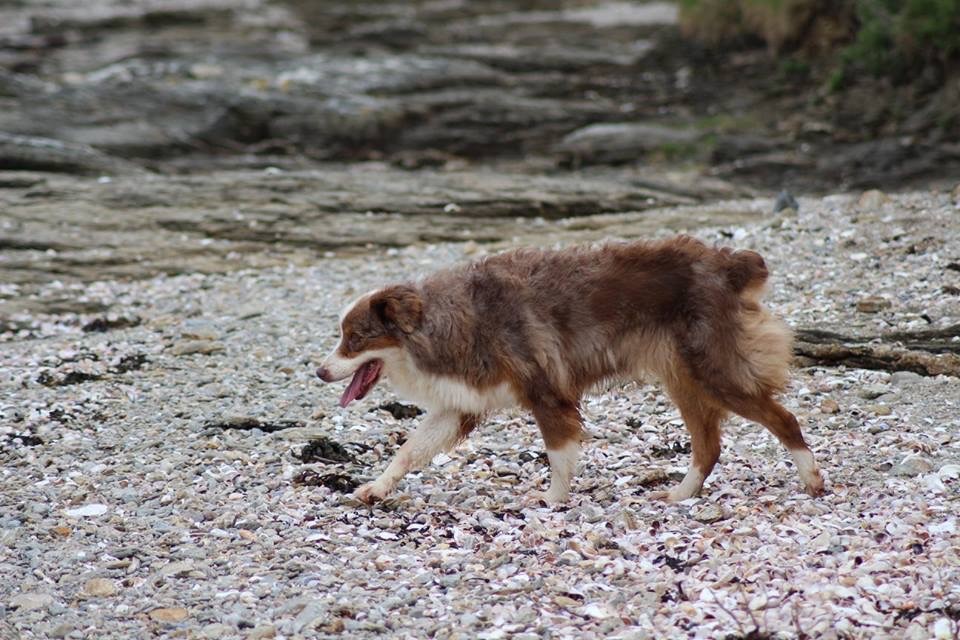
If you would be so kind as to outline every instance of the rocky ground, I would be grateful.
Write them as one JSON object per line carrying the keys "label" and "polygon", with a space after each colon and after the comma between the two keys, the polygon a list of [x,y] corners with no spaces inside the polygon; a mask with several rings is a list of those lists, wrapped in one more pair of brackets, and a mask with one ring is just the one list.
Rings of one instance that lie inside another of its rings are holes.
{"label": "rocky ground", "polygon": [[[674,5],[663,2],[479,2],[134,0],[0,2],[0,575],[0,637],[128,638],[163,637],[763,638],[767,637],[956,638],[960,616],[960,418],[960,192],[954,190],[959,151],[930,124],[942,110],[920,110],[899,128],[885,128],[884,100],[827,95],[804,73],[782,73],[762,50],[717,58],[676,36]],[[798,330],[796,373],[784,402],[799,415],[828,480],[827,496],[806,498],[784,450],[760,427],[731,420],[720,465],[701,498],[670,506],[647,497],[680,479],[690,448],[678,414],[653,385],[617,387],[584,403],[591,439],[569,505],[549,509],[527,499],[548,475],[535,425],[519,411],[493,415],[467,444],[405,480],[395,498],[372,509],[356,504],[349,491],[381,470],[418,417],[382,384],[364,402],[338,409],[340,385],[322,386],[313,373],[316,360],[335,343],[337,310],[358,291],[508,247],[664,236],[678,231],[764,253],[774,274],[769,304]],[[852,195],[772,198],[784,187],[800,193]]]}
{"label": "rocky ground", "polygon": [[[688,440],[677,412],[653,386],[626,386],[588,400],[583,408],[592,434],[570,504],[552,509],[531,503],[526,495],[546,481],[547,470],[535,426],[523,412],[498,413],[462,447],[405,480],[396,498],[372,509],[356,504],[348,490],[380,471],[417,418],[397,407],[387,385],[345,410],[336,406],[340,385],[322,386],[313,374],[315,361],[336,342],[336,312],[351,295],[387,280],[414,275],[515,243],[509,238],[492,245],[441,242],[356,252],[222,274],[159,275],[145,280],[34,284],[3,335],[0,383],[2,634],[11,637],[333,637],[762,637],[955,638],[960,610],[960,548],[956,516],[960,499],[960,387],[954,378],[800,363],[784,402],[799,415],[828,481],[829,494],[817,500],[804,495],[786,454],[771,436],[753,424],[730,421],[721,462],[701,498],[670,506],[648,498],[648,492],[676,482],[688,462]],[[599,216],[584,231],[571,219],[539,221],[516,242],[565,243],[609,234],[659,236],[687,228],[708,241],[753,248],[766,254],[774,275],[769,303],[793,325],[865,335],[960,323],[957,203],[949,193],[873,194],[800,200],[799,209],[772,214],[772,200],[757,199]],[[58,299],[87,305],[86,310],[56,309]],[[6,303],[17,299],[17,286],[7,284]]]}

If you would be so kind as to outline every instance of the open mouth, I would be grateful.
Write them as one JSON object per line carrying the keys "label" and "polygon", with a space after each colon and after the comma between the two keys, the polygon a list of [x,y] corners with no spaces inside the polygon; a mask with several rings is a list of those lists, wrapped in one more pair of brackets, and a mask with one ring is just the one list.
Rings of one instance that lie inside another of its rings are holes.
{"label": "open mouth", "polygon": [[382,371],[383,361],[379,359],[375,359],[361,365],[355,372],[351,381],[341,397],[339,403],[341,407],[345,407],[354,400],[358,400],[364,398],[377,382],[379,379]]}

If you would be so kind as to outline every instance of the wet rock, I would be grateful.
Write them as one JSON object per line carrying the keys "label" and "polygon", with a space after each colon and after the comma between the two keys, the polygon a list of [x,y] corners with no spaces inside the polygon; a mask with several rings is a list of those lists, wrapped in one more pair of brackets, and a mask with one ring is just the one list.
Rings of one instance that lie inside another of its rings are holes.
{"label": "wet rock", "polygon": [[81,174],[128,173],[140,171],[137,167],[106,155],[87,145],[72,143],[54,139],[35,136],[14,135],[0,132],[0,169],[49,171]]}
{"label": "wet rock", "polygon": [[876,313],[889,308],[892,306],[890,300],[882,296],[871,295],[863,298],[857,301],[856,306],[857,310],[862,313]]}

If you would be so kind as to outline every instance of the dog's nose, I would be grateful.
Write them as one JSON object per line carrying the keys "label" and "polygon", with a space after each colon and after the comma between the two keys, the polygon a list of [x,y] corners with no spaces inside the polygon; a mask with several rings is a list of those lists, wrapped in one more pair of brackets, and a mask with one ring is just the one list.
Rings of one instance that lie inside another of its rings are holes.
{"label": "dog's nose", "polygon": [[316,373],[319,378],[325,382],[331,382],[332,378],[330,373],[328,369],[324,367],[321,367],[317,369]]}

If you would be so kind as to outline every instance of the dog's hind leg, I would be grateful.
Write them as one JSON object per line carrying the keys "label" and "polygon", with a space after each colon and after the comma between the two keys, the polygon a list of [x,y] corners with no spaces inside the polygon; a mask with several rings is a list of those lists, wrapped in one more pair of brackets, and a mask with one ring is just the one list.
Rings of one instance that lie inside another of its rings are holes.
{"label": "dog's hind leg", "polygon": [[549,503],[563,503],[568,497],[580,452],[583,435],[582,426],[582,419],[576,405],[566,405],[558,407],[534,406],[532,410],[545,442],[550,467],[551,479],[548,491],[540,496]]}
{"label": "dog's hind leg", "polygon": [[680,412],[691,438],[692,457],[689,469],[680,484],[668,492],[659,496],[673,502],[681,501],[698,495],[705,480],[710,474],[719,458],[720,452],[721,430],[720,426],[727,412],[718,406],[694,380],[684,373],[673,375],[665,380],[668,393]]}
{"label": "dog's hind leg", "polygon": [[747,399],[726,400],[725,404],[733,411],[747,419],[760,423],[775,435],[791,453],[807,493],[813,496],[820,496],[824,491],[824,484],[813,455],[804,439],[796,417],[770,396],[761,396]]}
{"label": "dog's hind leg", "polygon": [[440,452],[450,450],[476,427],[479,421],[477,416],[452,412],[429,413],[404,443],[386,469],[377,479],[358,488],[353,495],[368,505],[381,500],[392,491],[403,477],[409,472],[420,468],[427,464]]}

